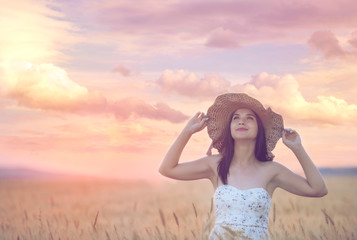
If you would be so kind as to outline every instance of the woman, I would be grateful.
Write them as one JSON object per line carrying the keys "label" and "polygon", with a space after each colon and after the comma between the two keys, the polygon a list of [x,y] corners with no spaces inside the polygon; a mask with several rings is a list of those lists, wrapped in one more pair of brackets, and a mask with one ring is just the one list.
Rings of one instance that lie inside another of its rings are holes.
{"label": "woman", "polygon": [[[166,177],[181,180],[209,179],[215,190],[214,194],[216,221],[210,234],[209,239],[263,239],[270,238],[268,230],[268,219],[271,203],[271,198],[276,188],[280,188],[297,195],[309,197],[321,197],[327,194],[327,188],[320,173],[304,149],[299,135],[295,130],[284,129],[282,117],[274,112],[269,108],[265,109],[259,101],[243,93],[230,93],[217,96],[215,103],[208,109],[207,116],[203,113],[198,113],[189,121],[167,153],[160,167],[159,172]],[[179,163],[181,153],[192,135],[206,128],[212,141],[211,147],[217,148],[219,154],[212,155],[209,150],[208,155],[195,161]],[[302,167],[305,177],[296,174],[277,162],[272,161],[274,156],[271,152],[281,137],[284,143],[295,155]]]}

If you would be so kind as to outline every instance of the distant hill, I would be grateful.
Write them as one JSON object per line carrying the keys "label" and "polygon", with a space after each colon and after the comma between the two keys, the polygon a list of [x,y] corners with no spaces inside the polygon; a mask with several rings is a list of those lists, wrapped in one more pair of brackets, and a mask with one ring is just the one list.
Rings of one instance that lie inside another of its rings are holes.
{"label": "distant hill", "polygon": [[64,178],[77,177],[74,175],[66,174],[62,173],[58,173],[42,171],[32,169],[24,168],[0,168],[0,179],[43,179],[60,178]]}
{"label": "distant hill", "polygon": [[357,167],[351,167],[333,168],[328,168],[324,167],[319,169],[322,175],[329,176],[342,176],[357,175]]}
{"label": "distant hill", "polygon": [[[3,179],[54,179],[75,178],[80,177],[93,178],[89,176],[82,176],[71,174],[59,173],[42,171],[26,168],[0,168],[0,180]],[[357,176],[357,167],[330,168],[324,167],[319,168],[322,175],[327,176],[349,176],[353,175]]]}

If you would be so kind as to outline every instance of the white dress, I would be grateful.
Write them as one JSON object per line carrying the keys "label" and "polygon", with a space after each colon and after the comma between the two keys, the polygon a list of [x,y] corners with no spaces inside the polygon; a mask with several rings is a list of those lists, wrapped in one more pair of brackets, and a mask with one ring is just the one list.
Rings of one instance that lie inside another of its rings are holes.
{"label": "white dress", "polygon": [[209,237],[210,240],[228,239],[251,239],[258,240],[271,238],[267,229],[269,224],[269,214],[272,200],[267,191],[263,188],[253,188],[245,190],[241,190],[231,185],[221,185],[216,190],[214,195],[215,211],[215,225],[211,231]]}

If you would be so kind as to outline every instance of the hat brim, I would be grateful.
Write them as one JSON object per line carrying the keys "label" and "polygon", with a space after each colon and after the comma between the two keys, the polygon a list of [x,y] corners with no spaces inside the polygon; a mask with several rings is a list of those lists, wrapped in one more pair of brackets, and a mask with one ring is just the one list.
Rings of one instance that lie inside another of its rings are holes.
{"label": "hat brim", "polygon": [[282,136],[282,131],[284,128],[282,116],[274,112],[269,108],[265,109],[263,105],[257,100],[243,93],[227,93],[217,97],[213,105],[208,109],[207,114],[209,119],[207,122],[207,129],[209,137],[212,139],[212,146],[222,153],[224,146],[223,147],[226,132],[231,120],[230,117],[237,109],[244,108],[250,109],[256,113],[261,120],[264,127],[266,139],[267,151],[268,156],[273,157],[272,151],[275,147],[277,142]]}

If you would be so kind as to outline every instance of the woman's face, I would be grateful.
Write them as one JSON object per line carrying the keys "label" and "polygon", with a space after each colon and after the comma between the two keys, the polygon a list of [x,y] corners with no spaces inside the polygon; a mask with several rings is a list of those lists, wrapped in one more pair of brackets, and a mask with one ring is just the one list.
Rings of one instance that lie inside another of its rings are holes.
{"label": "woman's face", "polygon": [[235,111],[232,117],[231,122],[230,129],[231,127],[231,134],[233,139],[236,140],[250,139],[255,140],[256,137],[258,132],[258,126],[256,116],[252,110],[244,108],[242,108]]}

